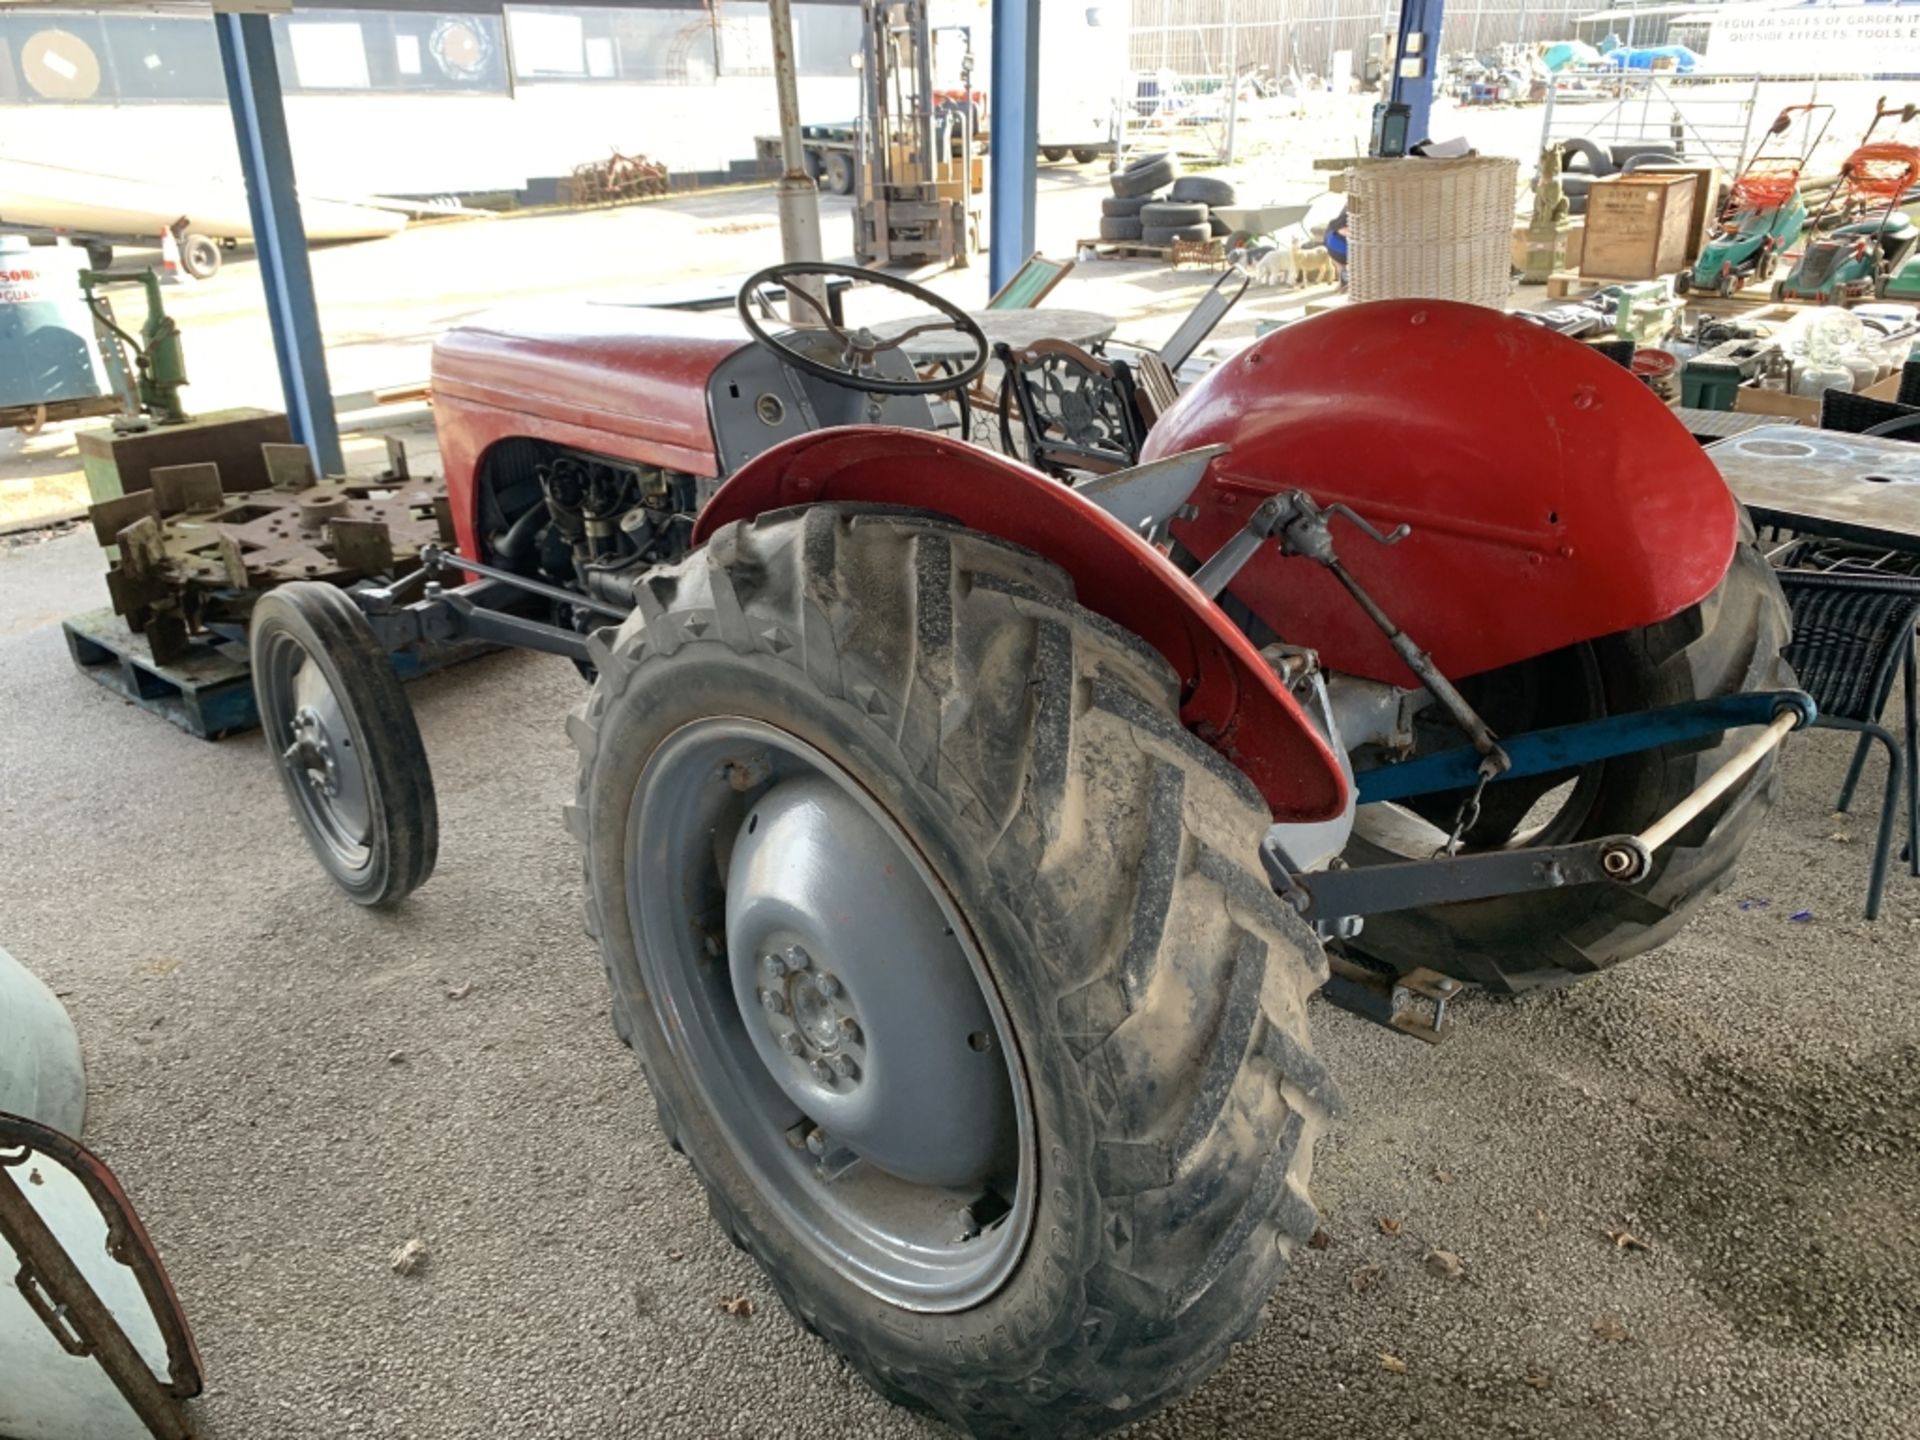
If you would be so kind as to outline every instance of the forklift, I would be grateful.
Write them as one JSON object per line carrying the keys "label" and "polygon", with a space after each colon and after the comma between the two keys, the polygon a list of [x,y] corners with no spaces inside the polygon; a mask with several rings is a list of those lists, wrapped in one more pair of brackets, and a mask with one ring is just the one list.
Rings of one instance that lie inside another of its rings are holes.
{"label": "forklift", "polygon": [[[951,268],[966,267],[980,247],[981,211],[975,200],[984,188],[984,166],[979,153],[979,111],[971,84],[973,56],[967,27],[930,25],[927,0],[863,0],[862,100],[854,248],[861,266],[934,263]],[[961,47],[959,96],[935,88],[936,43],[945,34],[957,35]]]}

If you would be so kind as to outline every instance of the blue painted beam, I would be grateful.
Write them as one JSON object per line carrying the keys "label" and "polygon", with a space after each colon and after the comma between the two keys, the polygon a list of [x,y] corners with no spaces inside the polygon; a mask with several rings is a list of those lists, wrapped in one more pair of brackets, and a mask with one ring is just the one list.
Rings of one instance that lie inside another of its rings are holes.
{"label": "blue painted beam", "polygon": [[[1434,67],[1437,62],[1442,33],[1444,0],[1401,0],[1390,100],[1409,106],[1407,138],[1409,146],[1432,137],[1429,129]],[[1417,75],[1404,73],[1417,62]],[[1410,44],[1410,37],[1419,39]]]}
{"label": "blue painted beam", "polygon": [[317,475],[345,473],[297,193],[272,33],[268,15],[215,13],[214,20],[247,193],[255,245],[291,433],[311,451]]}
{"label": "blue painted beam", "polygon": [[991,12],[989,232],[990,254],[990,293],[998,293],[1035,250],[1035,214],[1037,147],[1037,110],[1040,0],[992,0]]}

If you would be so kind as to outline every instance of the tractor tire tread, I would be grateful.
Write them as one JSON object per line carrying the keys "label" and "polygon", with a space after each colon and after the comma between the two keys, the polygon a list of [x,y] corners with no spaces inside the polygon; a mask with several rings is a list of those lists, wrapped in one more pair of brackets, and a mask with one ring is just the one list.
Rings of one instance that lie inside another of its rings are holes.
{"label": "tractor tire tread", "polygon": [[[845,1283],[808,1284],[818,1265],[749,1189],[737,1201],[730,1152],[679,1123],[643,1033],[636,1044],[667,1135],[682,1137],[719,1222],[755,1260],[795,1317],[838,1349],[879,1393],[976,1436],[1101,1434],[1190,1393],[1258,1323],[1265,1299],[1318,1223],[1307,1190],[1314,1141],[1336,1104],[1329,1078],[1306,1044],[1306,1000],[1326,976],[1315,937],[1263,880],[1256,851],[1270,818],[1250,782],[1176,723],[1177,678],[1156,652],[1077,605],[1066,573],[1026,550],[919,513],[820,505],[738,521],[644,587],[653,598],[605,640],[610,659],[570,733],[581,755],[575,806],[589,895],[625,820],[594,809],[603,758],[633,748],[630,734],[605,743],[682,664],[740,642],[756,672],[808,685],[861,729],[861,742],[901,775],[948,835],[968,836],[993,884],[976,898],[994,934],[1023,937],[1017,961],[996,950],[1002,992],[1039,1031],[1022,1030],[1058,1129],[1047,1138],[1057,1179],[1080,1168],[1079,1213],[1057,1215],[1000,1294],[946,1321],[965,1333],[875,1322],[877,1302]],[[657,1023],[618,961],[613,918],[587,906],[615,999],[640,1032]]]}
{"label": "tractor tire tread", "polygon": [[[1372,916],[1351,949],[1395,969],[1420,964],[1492,990],[1511,993],[1566,985],[1667,942],[1702,904],[1731,884],[1738,858],[1777,799],[1781,788],[1776,752],[1655,856],[1653,871],[1641,883],[1585,897],[1559,891]],[[1797,682],[1781,651],[1791,631],[1788,605],[1742,511],[1741,531],[1727,575],[1706,599],[1666,621],[1602,642],[1650,693],[1647,704],[1666,704],[1745,691],[1793,688]],[[1641,826],[1656,818],[1706,780],[1748,737],[1732,731],[1714,744],[1666,747],[1661,760],[1639,771]]]}

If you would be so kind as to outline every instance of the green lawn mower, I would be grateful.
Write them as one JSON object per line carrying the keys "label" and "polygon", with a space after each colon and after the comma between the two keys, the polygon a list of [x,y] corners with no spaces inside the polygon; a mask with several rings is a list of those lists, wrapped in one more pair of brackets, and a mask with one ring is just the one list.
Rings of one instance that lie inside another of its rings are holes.
{"label": "green lawn mower", "polygon": [[[1693,289],[1731,296],[1751,279],[1769,280],[1781,255],[1796,243],[1809,216],[1800,187],[1801,173],[1822,140],[1834,113],[1831,105],[1809,104],[1785,107],[1761,139],[1749,161],[1732,186],[1713,234],[1703,247],[1694,267],[1675,276],[1675,290],[1681,294]],[[1796,154],[1766,153],[1770,140],[1782,143],[1799,126],[1801,138]]]}
{"label": "green lawn mower", "polygon": [[[1873,294],[1893,294],[1890,281],[1913,255],[1920,229],[1899,207],[1920,177],[1920,146],[1890,140],[1874,141],[1871,136],[1884,119],[1910,123],[1920,111],[1913,103],[1890,110],[1882,99],[1862,141],[1843,164],[1837,182],[1809,228],[1810,238],[1791,273],[1773,287],[1773,298],[1839,303]],[[1911,293],[1920,293],[1920,284],[1914,284]]]}

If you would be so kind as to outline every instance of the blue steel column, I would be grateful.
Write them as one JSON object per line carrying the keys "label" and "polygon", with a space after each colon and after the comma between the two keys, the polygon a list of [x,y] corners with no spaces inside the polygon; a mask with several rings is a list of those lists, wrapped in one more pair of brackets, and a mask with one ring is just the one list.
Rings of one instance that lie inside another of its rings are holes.
{"label": "blue steel column", "polygon": [[[1429,129],[1434,70],[1442,33],[1444,0],[1402,0],[1389,99],[1409,106],[1408,145],[1431,138]],[[1409,77],[1402,70],[1402,59],[1418,61],[1418,76]],[[1411,35],[1422,36],[1417,57],[1408,55],[1408,40]]]}
{"label": "blue steel column", "polygon": [[1037,108],[1040,0],[991,0],[990,129],[990,294],[1007,283],[1035,250],[1035,214],[1037,148]]}
{"label": "blue steel column", "polygon": [[341,474],[344,470],[296,186],[271,28],[268,15],[216,13],[214,19],[247,193],[255,245],[290,426],[294,437],[310,449],[318,475]]}

